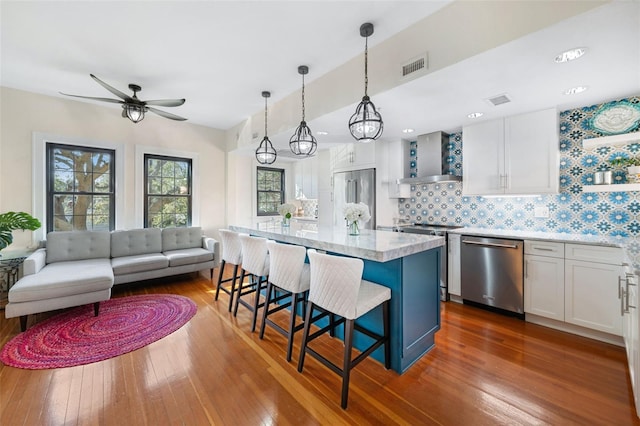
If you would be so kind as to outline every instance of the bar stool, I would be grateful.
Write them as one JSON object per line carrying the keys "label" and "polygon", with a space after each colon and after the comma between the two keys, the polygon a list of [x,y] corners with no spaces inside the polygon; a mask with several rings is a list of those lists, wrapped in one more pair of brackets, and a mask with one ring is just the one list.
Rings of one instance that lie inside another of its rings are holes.
{"label": "bar stool", "polygon": [[[364,263],[361,259],[335,256],[318,253],[310,248],[308,254],[310,265],[310,287],[301,348],[297,371],[302,372],[306,353],[308,353],[334,372],[342,376],[341,408],[347,409],[350,372],[353,368],[380,346],[384,345],[385,368],[390,369],[389,316],[389,301],[392,293],[389,288],[362,279]],[[310,342],[340,323],[344,323],[344,352],[342,369],[308,346]],[[355,324],[355,320],[381,304],[383,311],[383,336]],[[373,344],[352,360],[353,330],[361,332],[375,340]],[[332,313],[341,317],[334,325],[330,324],[310,335],[310,324]],[[314,318],[313,313],[314,308],[323,312]]]}
{"label": "bar stool", "polygon": [[[264,303],[260,303],[260,292],[266,288],[269,272],[269,259],[267,247],[267,239],[265,238],[250,236],[242,233],[239,237],[242,250],[242,269],[240,283],[235,301],[234,316],[237,316],[237,312],[240,304],[241,304],[253,312],[251,332],[255,332],[257,317],[257,312],[260,307],[264,306]],[[251,294],[255,295],[253,303],[243,300],[242,297]],[[244,279],[247,274],[252,276],[249,283],[245,284]]]}
{"label": "bar stool", "polygon": [[[288,339],[287,348],[287,361],[289,362],[292,356],[293,340],[294,333],[302,329],[304,325],[303,323],[296,325],[296,308],[300,302],[303,302],[302,307],[304,311],[305,295],[310,286],[310,271],[309,264],[305,263],[306,251],[305,247],[294,245],[276,243],[275,241],[266,241],[269,254],[269,275],[259,337],[263,339],[266,325],[269,325]],[[291,308],[289,326],[287,330],[272,321],[268,316],[289,307]],[[274,292],[282,292],[276,297],[272,297]],[[279,304],[283,299],[289,299],[287,303]],[[276,307],[271,307],[272,303]]]}
{"label": "bar stool", "polygon": [[[220,265],[218,281],[216,289],[215,300],[217,301],[221,289],[230,296],[228,310],[230,313],[233,305],[233,298],[236,291],[236,281],[239,276],[238,271],[239,267],[242,262],[242,250],[238,233],[225,229],[219,229],[222,242],[222,261]],[[233,265],[233,277],[222,280],[224,268],[226,264]],[[232,281],[231,290],[221,285],[230,281]]]}

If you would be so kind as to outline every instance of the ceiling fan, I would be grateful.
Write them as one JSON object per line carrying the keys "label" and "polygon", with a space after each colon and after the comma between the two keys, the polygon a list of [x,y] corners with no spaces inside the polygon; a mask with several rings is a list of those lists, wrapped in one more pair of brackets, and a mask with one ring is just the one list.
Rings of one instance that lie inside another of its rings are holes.
{"label": "ceiling fan", "polygon": [[122,99],[122,100],[108,98],[73,95],[60,92],[62,95],[75,97],[122,104],[122,116],[128,118],[135,123],[140,122],[144,117],[145,112],[149,111],[169,119],[183,121],[188,119],[151,107],[150,105],[156,106],[171,107],[181,106],[185,103],[185,99],[170,99],[142,101],[137,98],[137,92],[141,91],[141,86],[134,84],[128,84],[129,89],[133,91],[133,96],[130,96],[109,85],[98,78],[94,74],[89,74],[95,81],[112,93]]}

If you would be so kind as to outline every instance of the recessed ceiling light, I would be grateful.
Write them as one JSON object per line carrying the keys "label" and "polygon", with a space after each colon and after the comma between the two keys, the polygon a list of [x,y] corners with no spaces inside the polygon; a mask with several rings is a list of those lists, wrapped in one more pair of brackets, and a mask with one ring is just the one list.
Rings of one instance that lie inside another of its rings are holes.
{"label": "recessed ceiling light", "polygon": [[472,119],[480,117],[484,115],[484,113],[482,112],[475,112],[467,115],[467,117]]}
{"label": "recessed ceiling light", "polygon": [[404,133],[413,133],[415,130],[412,128],[406,128],[401,131]]}
{"label": "recessed ceiling light", "polygon": [[557,63],[562,63],[571,61],[579,58],[585,54],[587,49],[586,47],[579,47],[581,48],[576,48],[565,51],[557,55],[554,60]]}
{"label": "recessed ceiling light", "polygon": [[567,95],[571,95],[581,93],[587,90],[588,90],[588,86],[577,86],[565,90],[564,89],[563,94]]}
{"label": "recessed ceiling light", "polygon": [[318,131],[317,134],[320,135],[328,135],[329,133],[325,131]]}

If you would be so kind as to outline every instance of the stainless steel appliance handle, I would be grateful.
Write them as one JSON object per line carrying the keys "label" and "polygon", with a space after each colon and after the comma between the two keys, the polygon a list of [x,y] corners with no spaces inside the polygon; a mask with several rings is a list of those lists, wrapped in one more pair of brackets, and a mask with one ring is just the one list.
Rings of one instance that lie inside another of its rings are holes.
{"label": "stainless steel appliance handle", "polygon": [[493,243],[479,242],[467,240],[463,240],[462,243],[476,245],[490,247],[508,248],[513,249],[517,249],[518,247],[517,245],[499,244]]}

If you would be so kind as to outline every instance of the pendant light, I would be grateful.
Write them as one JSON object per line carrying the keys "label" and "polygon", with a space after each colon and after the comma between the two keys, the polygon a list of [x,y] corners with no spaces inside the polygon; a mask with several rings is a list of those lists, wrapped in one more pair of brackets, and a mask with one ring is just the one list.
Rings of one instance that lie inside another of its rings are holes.
{"label": "pendant light", "polygon": [[304,65],[298,66],[298,73],[302,75],[302,120],[289,141],[290,148],[293,153],[300,156],[311,156],[316,152],[317,146],[317,142],[305,120],[305,94],[304,77],[308,72],[308,67]]}
{"label": "pendant light", "polygon": [[366,143],[371,142],[377,139],[382,135],[383,129],[383,122],[381,116],[376,110],[375,105],[371,102],[367,93],[368,85],[368,37],[373,34],[374,30],[373,24],[369,23],[363,23],[360,28],[360,35],[365,38],[365,92],[361,102],[357,107],[355,112],[349,120],[349,130],[353,137],[360,142]]}
{"label": "pendant light", "polygon": [[257,161],[261,164],[271,164],[276,161],[277,153],[268,137],[267,132],[267,100],[270,96],[270,92],[266,91],[262,91],[262,95],[265,99],[265,135],[255,153]]}

